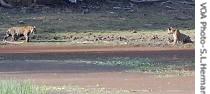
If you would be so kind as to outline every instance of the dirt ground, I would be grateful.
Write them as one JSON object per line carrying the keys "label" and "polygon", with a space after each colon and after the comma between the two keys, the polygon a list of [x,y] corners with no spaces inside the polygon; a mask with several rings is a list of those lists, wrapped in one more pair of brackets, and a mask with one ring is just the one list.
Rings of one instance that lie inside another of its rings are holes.
{"label": "dirt ground", "polygon": [[149,52],[151,53],[165,51],[174,51],[172,52],[179,51],[191,51],[194,49],[192,48],[181,48],[173,47],[169,48],[155,47],[139,47],[121,46],[117,47],[107,46],[92,47],[80,46],[62,46],[47,46],[43,45],[41,46],[29,45],[25,46],[19,45],[11,45],[7,46],[4,46],[0,47],[0,53],[41,53],[60,52],[127,52],[133,52],[137,51],[144,52]]}
{"label": "dirt ground", "polygon": [[156,75],[141,73],[135,73],[115,72],[107,72],[87,73],[62,73],[64,72],[58,73],[40,73],[26,72],[28,73],[20,72],[4,72],[2,73],[1,74],[1,79],[9,79],[14,78],[17,80],[31,80],[36,83],[44,85],[56,86],[71,85],[76,85],[81,87],[90,88],[102,88],[119,89],[128,90],[136,93],[137,94],[141,93],[142,94],[194,94],[194,88],[195,90],[194,81],[194,76],[178,77],[180,76],[164,77],[160,77]]}
{"label": "dirt ground", "polygon": [[[131,48],[127,47],[123,48],[93,48],[89,49],[85,48],[68,48],[62,49],[58,47],[41,47],[37,48],[33,47],[19,48],[12,47],[10,48],[0,48],[0,79],[30,80],[37,84],[45,85],[50,86],[57,86],[74,85],[87,88],[101,88],[118,89],[129,90],[131,93],[138,94],[194,94],[194,88],[195,90],[194,81],[195,79],[194,70],[189,70],[193,74],[186,76],[180,76],[173,74],[168,74],[164,75],[151,73],[131,72],[125,72],[124,69],[125,68],[105,66],[100,66],[92,64],[87,64],[75,61],[65,61],[70,58],[74,58],[76,56],[82,58],[86,58],[96,56],[100,57],[103,56],[128,56],[155,57],[159,58],[161,57],[165,57],[169,59],[178,58],[194,58],[194,49],[160,48]],[[63,63],[58,63],[56,62],[65,62]],[[66,62],[72,62],[70,63],[64,63]]]}

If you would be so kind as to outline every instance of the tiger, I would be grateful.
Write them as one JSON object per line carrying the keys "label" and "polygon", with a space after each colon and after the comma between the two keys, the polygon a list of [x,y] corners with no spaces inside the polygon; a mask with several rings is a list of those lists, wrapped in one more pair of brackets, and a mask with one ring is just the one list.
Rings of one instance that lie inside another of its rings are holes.
{"label": "tiger", "polygon": [[173,44],[175,45],[180,42],[182,43],[180,44],[188,43],[192,43],[192,41],[190,37],[184,34],[180,33],[180,30],[173,27],[169,27],[168,30],[167,28],[168,34],[172,34],[173,36]]}
{"label": "tiger", "polygon": [[6,36],[5,34],[3,41],[6,41],[7,38],[11,36],[11,38],[12,36],[11,41],[16,41],[19,37],[24,36],[25,37],[25,41],[28,42],[29,42],[29,36],[30,34],[34,34],[36,31],[36,27],[34,26],[23,26],[19,27],[13,27],[9,28],[6,32]]}

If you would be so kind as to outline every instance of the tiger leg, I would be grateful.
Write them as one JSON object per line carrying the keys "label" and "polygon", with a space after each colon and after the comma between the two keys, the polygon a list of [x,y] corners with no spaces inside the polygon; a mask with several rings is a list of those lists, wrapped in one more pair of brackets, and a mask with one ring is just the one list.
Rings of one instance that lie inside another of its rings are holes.
{"label": "tiger leg", "polygon": [[26,43],[27,42],[29,42],[29,38],[28,35],[24,35]]}
{"label": "tiger leg", "polygon": [[5,40],[11,35],[7,34],[4,36],[4,37],[3,41],[7,41]]}
{"label": "tiger leg", "polygon": [[178,39],[176,38],[174,38],[174,42],[173,45],[176,45],[178,43]]}
{"label": "tiger leg", "polygon": [[11,40],[11,41],[15,41],[15,35],[13,33]]}

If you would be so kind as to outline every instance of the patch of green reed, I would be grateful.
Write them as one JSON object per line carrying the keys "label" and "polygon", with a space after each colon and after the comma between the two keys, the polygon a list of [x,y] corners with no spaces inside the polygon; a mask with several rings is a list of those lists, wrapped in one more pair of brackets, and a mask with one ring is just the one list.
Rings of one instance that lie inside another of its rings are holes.
{"label": "patch of green reed", "polygon": [[94,64],[105,66],[115,66],[122,67],[128,69],[127,71],[131,71],[148,72],[165,72],[181,70],[185,70],[187,68],[194,68],[194,61],[192,60],[185,60],[169,61],[163,61],[156,59],[158,60],[151,58],[138,58],[122,57],[114,57],[104,60],[99,60]]}
{"label": "patch of green reed", "polygon": [[47,94],[47,90],[45,88],[36,86],[37,85],[33,85],[30,81],[23,81],[7,80],[0,80],[0,94]]}

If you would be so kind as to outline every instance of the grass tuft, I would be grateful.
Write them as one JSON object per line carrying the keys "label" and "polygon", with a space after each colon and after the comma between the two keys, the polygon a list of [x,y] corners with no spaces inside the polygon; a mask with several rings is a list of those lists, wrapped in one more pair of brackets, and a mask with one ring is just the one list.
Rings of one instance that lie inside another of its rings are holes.
{"label": "grass tuft", "polygon": [[115,66],[122,67],[128,69],[127,71],[144,72],[162,73],[174,72],[179,71],[191,71],[191,69],[194,70],[194,61],[192,60],[182,60],[170,61],[158,60],[150,58],[138,58],[120,57],[115,57],[108,59],[104,60],[100,60],[100,59],[94,64],[105,66]]}
{"label": "grass tuft", "polygon": [[47,90],[45,88],[36,86],[37,85],[33,85],[30,81],[22,81],[6,80],[1,80],[0,83],[0,94],[47,94]]}

